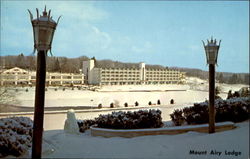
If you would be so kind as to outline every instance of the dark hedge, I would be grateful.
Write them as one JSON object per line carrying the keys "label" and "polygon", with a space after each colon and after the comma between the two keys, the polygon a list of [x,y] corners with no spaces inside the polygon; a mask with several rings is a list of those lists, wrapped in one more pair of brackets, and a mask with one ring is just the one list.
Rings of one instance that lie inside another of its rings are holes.
{"label": "dark hedge", "polygon": [[149,109],[151,110],[141,110],[133,112],[127,111],[129,112],[123,112],[121,111],[117,112],[113,112],[110,114],[105,115],[101,115],[93,120],[78,120],[78,125],[80,129],[80,132],[84,132],[87,128],[88,130],[91,125],[96,125],[96,126],[101,128],[122,129],[131,129],[152,128],[158,128],[163,126],[161,115],[161,111],[159,110],[153,110]]}
{"label": "dark hedge", "polygon": [[[240,122],[249,119],[250,98],[246,97],[242,97],[238,98],[231,98],[226,100],[218,99],[215,102],[215,113],[216,111],[215,117],[215,121],[218,122],[229,121],[236,122]],[[182,109],[174,110],[174,111],[170,116],[173,122],[176,126],[181,125],[185,122],[188,124],[199,124],[208,123],[209,119],[208,112],[208,102],[204,102],[202,103],[195,103],[194,106],[188,107],[186,107]]]}

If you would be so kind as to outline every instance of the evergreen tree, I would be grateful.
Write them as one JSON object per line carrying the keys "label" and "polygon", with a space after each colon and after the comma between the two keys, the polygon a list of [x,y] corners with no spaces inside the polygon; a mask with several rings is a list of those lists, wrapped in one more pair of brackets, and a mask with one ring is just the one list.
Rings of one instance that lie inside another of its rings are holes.
{"label": "evergreen tree", "polygon": [[238,80],[238,78],[237,74],[233,74],[229,79],[229,82],[227,83],[232,84],[236,84]]}
{"label": "evergreen tree", "polygon": [[31,70],[35,70],[36,66],[36,61],[34,56],[27,56],[26,60],[27,58],[27,67]]}
{"label": "evergreen tree", "polygon": [[60,63],[58,58],[55,59],[57,60],[55,60],[52,68],[52,72],[61,72],[61,70]]}
{"label": "evergreen tree", "polygon": [[244,84],[245,84],[249,85],[250,83],[250,78],[249,74],[246,74],[244,77]]}
{"label": "evergreen tree", "polygon": [[240,97],[240,95],[239,91],[235,91],[235,94],[234,92],[233,97]]}
{"label": "evergreen tree", "polygon": [[68,59],[66,57],[62,57],[64,58],[61,58],[61,71],[65,73],[68,72],[69,72],[68,63]]}
{"label": "evergreen tree", "polygon": [[232,90],[229,90],[228,94],[227,99],[229,99],[233,97]]}
{"label": "evergreen tree", "polygon": [[215,99],[221,99],[221,97],[219,95],[221,91],[221,88],[218,86],[216,86],[215,91]]}
{"label": "evergreen tree", "polygon": [[220,83],[224,83],[225,81],[224,80],[223,73],[218,73],[217,76],[218,74],[217,79],[219,82]]}
{"label": "evergreen tree", "polygon": [[242,88],[241,91],[240,96],[243,97],[250,97],[250,93],[249,88],[245,87],[247,88]]}
{"label": "evergreen tree", "polygon": [[24,53],[22,53],[18,55],[16,61],[16,66],[24,69],[26,68],[25,58],[23,54]]}

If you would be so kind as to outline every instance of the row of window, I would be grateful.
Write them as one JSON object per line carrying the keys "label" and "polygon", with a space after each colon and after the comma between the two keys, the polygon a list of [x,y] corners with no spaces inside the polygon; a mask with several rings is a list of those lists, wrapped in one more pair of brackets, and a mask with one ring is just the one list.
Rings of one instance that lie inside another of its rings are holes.
{"label": "row of window", "polygon": [[119,81],[117,80],[121,81],[125,81],[129,80],[129,81],[133,80],[133,81],[137,80],[141,80],[138,78],[102,78],[102,81]]}
{"label": "row of window", "polygon": [[166,81],[167,79],[167,81],[171,80],[169,81],[176,80],[180,80],[177,78],[148,78],[145,80],[149,80],[153,81],[151,80],[162,81]]}
{"label": "row of window", "polygon": [[[133,71],[137,71],[141,69],[139,68],[102,68],[102,71],[131,71],[129,70]],[[160,72],[167,72],[165,71],[170,72],[179,72],[175,70],[161,69],[146,69],[146,71],[157,72],[157,71]]]}
{"label": "row of window", "polygon": [[102,77],[139,77],[139,75],[128,75],[124,74],[126,75],[102,75]]}
{"label": "row of window", "polygon": [[179,74],[179,72],[147,72],[146,70],[146,74]]}
{"label": "row of window", "polygon": [[140,69],[136,68],[102,68],[103,71],[114,71],[115,69],[115,71],[119,70],[120,71],[127,71],[131,70],[135,71]]}
{"label": "row of window", "polygon": [[[29,77],[30,76],[6,76],[2,77],[1,75],[1,80],[29,80]],[[82,77],[80,76],[78,77],[74,77],[73,80],[78,79],[82,79]],[[36,78],[36,76],[31,76],[30,80],[31,78],[31,80],[35,80]],[[72,80],[70,76],[70,79],[69,77],[67,78],[62,78],[64,79]],[[50,78],[52,79],[56,79],[60,80],[61,78]],[[46,79],[50,79],[48,76]]]}
{"label": "row of window", "polygon": [[[30,76],[28,75],[17,75],[19,76],[15,75],[0,75],[1,79],[15,79],[16,77],[18,78],[22,78],[20,79],[24,78],[26,79],[27,77],[27,80]],[[82,77],[83,76],[48,76],[45,78],[49,79],[51,77],[51,79],[61,79],[61,77],[64,79],[71,79],[73,77],[73,79],[81,79]],[[31,80],[32,79],[36,79],[36,76],[31,76]]]}
{"label": "row of window", "polygon": [[179,75],[146,75],[146,77],[179,77]]}
{"label": "row of window", "polygon": [[[100,80],[105,81],[138,81],[141,79],[139,78],[103,78]],[[145,80],[150,81],[179,81],[179,79],[177,78],[166,78],[168,79],[164,78],[148,78]]]}
{"label": "row of window", "polygon": [[[166,75],[146,75],[146,77],[151,78],[179,78],[179,76],[177,75],[170,75],[172,76]],[[128,75],[124,74],[126,75],[102,75],[100,76],[105,78],[106,77],[140,77],[140,75]]]}
{"label": "row of window", "polygon": [[[178,74],[181,72],[175,71],[145,71],[147,75],[148,74]],[[122,70],[118,71],[106,71],[102,70],[101,73],[118,73],[116,74],[121,73],[140,73],[140,70],[134,70],[136,71],[130,70],[125,70],[127,71]]]}
{"label": "row of window", "polygon": [[124,73],[129,74],[137,74],[141,72],[139,71],[134,71],[130,72],[132,71],[120,72],[116,71],[116,72],[102,71],[102,74],[122,74],[120,73],[126,74]]}
{"label": "row of window", "polygon": [[[114,85],[121,84],[119,85],[132,84],[142,84],[142,82],[101,82],[102,85],[111,85],[109,84]],[[150,82],[145,82],[145,84],[176,84],[179,82],[177,81],[171,81],[173,82],[165,81],[148,81]]]}
{"label": "row of window", "polygon": [[7,72],[4,74],[28,74],[25,72]]}

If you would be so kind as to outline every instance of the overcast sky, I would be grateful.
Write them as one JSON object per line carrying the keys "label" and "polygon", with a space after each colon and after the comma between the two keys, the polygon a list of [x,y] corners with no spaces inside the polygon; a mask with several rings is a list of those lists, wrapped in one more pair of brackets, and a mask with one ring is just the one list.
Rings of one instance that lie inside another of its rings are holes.
{"label": "overcast sky", "polygon": [[35,8],[38,8],[41,13],[46,3],[47,9],[51,9],[53,18],[56,21],[61,14],[62,17],[55,33],[52,49],[54,56],[78,57],[84,55],[90,57],[95,56],[97,60],[108,59],[126,62],[144,62],[147,64],[157,64],[165,66],[172,66],[196,68],[207,70],[205,55],[203,46],[201,40],[205,40],[212,36],[222,41],[219,53],[217,71],[228,72],[249,72],[249,1],[214,1],[180,1],[178,2],[168,1],[75,1],[5,1],[1,0],[1,56],[8,55],[17,55],[21,53],[25,55],[31,55],[33,48],[33,37],[32,28],[27,9],[30,9],[36,18]]}

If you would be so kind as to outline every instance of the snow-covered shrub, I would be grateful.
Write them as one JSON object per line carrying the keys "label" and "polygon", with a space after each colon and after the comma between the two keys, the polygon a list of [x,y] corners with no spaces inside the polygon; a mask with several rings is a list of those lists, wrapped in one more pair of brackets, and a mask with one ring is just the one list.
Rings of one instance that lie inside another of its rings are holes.
{"label": "snow-covered shrub", "polygon": [[202,102],[204,103],[195,103],[194,106],[190,107],[187,107],[183,108],[183,117],[184,117],[186,122],[189,124],[195,123],[198,124],[207,123],[209,118],[208,117],[208,105],[207,107],[208,103],[206,102]]}
{"label": "snow-covered shrub", "polygon": [[128,102],[124,103],[124,107],[128,107],[128,103],[126,103]]}
{"label": "snow-covered shrub", "polygon": [[84,132],[86,132],[84,131],[90,128],[90,126],[97,124],[96,123],[96,121],[94,120],[77,120],[77,123],[79,127],[79,131],[83,133]]}
{"label": "snow-covered shrub", "polygon": [[114,103],[111,103],[110,106],[110,108],[114,108]]}
{"label": "snow-covered shrub", "polygon": [[161,103],[159,99],[157,101],[157,105],[160,105]]}
{"label": "snow-covered shrub", "polygon": [[235,91],[233,94],[232,90],[229,90],[228,94],[227,99],[241,97],[249,97],[250,95],[250,91],[249,87],[245,87],[241,88],[239,91]]}
{"label": "snow-covered shrub", "polygon": [[99,115],[99,117],[95,119],[97,126],[98,127],[103,128],[122,129],[131,129],[150,128],[157,128],[162,126],[163,125],[161,115],[161,111],[159,110],[138,110],[140,111],[130,112],[131,111],[125,112],[120,111],[118,112],[112,112],[111,114],[105,115]]}
{"label": "snow-covered shrub", "polygon": [[139,106],[139,104],[136,100],[135,105],[135,106]]}
{"label": "snow-covered shrub", "polygon": [[183,111],[178,109],[174,110],[175,111],[171,114],[170,115],[170,116],[173,122],[176,126],[179,126],[183,124],[185,120],[185,118],[183,116]]}
{"label": "snow-covered shrub", "polygon": [[170,104],[174,104],[174,99],[171,99],[170,102]]}
{"label": "snow-covered shrub", "polygon": [[102,104],[100,103],[98,106],[99,110],[100,109],[102,108]]}
{"label": "snow-covered shrub", "polygon": [[121,111],[117,112],[113,112],[110,114],[105,115],[101,115],[93,120],[79,120],[77,121],[80,131],[81,132],[85,132],[85,130],[89,129],[91,125],[96,125],[96,126],[101,128],[122,129],[130,129],[151,128],[158,128],[163,126],[161,115],[161,111],[159,110],[138,110],[140,111],[130,112],[132,111],[124,112]]}
{"label": "snow-covered shrub", "polygon": [[[249,119],[250,98],[246,97],[242,97],[238,98],[232,98],[225,100],[219,99],[215,100],[215,121],[218,122],[228,121],[239,122]],[[197,124],[208,123],[209,119],[209,115],[208,113],[209,111],[208,102],[203,102],[201,103],[195,103],[194,106],[188,107],[186,107],[181,110],[183,113],[178,112],[180,111],[175,111],[171,114],[170,114],[172,121],[176,124],[174,125],[179,125],[178,121],[182,121],[183,117],[188,124]]]}
{"label": "snow-covered shrub", "polygon": [[31,147],[32,143],[32,134],[33,122],[30,118],[26,117],[11,117],[9,118],[1,118],[0,121],[0,158],[8,155],[19,156],[23,154]]}
{"label": "snow-covered shrub", "polygon": [[223,121],[227,121],[240,122],[245,120],[249,118],[250,99],[247,97],[243,97],[239,98],[231,98],[227,100],[223,101],[224,100],[220,100],[216,102],[216,115],[215,117],[216,121],[220,122]]}

